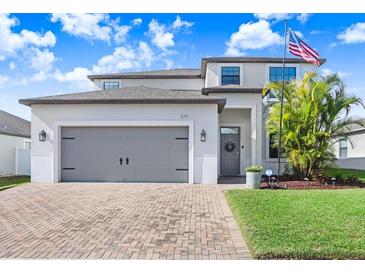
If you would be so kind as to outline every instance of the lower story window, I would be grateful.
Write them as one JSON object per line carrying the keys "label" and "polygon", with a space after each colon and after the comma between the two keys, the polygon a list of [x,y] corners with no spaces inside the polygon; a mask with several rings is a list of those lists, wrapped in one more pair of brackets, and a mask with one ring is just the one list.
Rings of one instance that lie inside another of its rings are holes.
{"label": "lower story window", "polygon": [[269,137],[269,158],[278,158],[278,148],[274,146],[274,134],[270,134]]}
{"label": "lower story window", "polygon": [[342,138],[341,140],[340,138],[339,145],[339,156],[340,158],[344,158],[348,157],[348,140],[346,138]]}

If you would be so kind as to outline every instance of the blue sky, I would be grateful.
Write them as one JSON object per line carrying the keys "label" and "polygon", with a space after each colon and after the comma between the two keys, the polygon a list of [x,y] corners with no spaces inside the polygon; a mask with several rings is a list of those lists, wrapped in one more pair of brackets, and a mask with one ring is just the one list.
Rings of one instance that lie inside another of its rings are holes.
{"label": "blue sky", "polygon": [[[18,99],[40,96],[91,90],[90,82],[86,78],[86,74],[172,68],[199,68],[201,57],[233,55],[246,56],[282,56],[283,19],[288,19],[290,27],[297,32],[304,40],[318,51],[322,57],[327,58],[327,63],[320,68],[320,73],[325,74],[332,72],[338,72],[345,82],[349,93],[365,98],[365,68],[364,64],[365,54],[365,15],[361,14],[0,14],[0,109],[30,119],[30,108],[17,103]],[[359,116],[365,116],[364,109],[356,108],[352,113]]]}

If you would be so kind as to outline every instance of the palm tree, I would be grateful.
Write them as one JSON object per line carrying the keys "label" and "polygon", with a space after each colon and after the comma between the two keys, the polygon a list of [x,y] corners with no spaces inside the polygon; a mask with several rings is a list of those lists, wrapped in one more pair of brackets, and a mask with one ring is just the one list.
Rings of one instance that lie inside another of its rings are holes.
{"label": "palm tree", "polygon": [[[283,111],[282,138],[282,152],[297,175],[308,177],[312,177],[335,159],[333,146],[341,138],[349,139],[345,133],[355,124],[364,126],[361,120],[348,115],[352,106],[357,105],[364,107],[362,100],[355,96],[350,96],[346,95],[344,85],[340,78],[335,74],[324,77],[319,77],[313,72],[306,73],[301,81],[292,80],[285,85],[283,94],[284,98]],[[280,103],[276,103],[269,108],[269,114],[266,124],[268,133],[274,135],[274,145],[278,145],[278,133],[280,117]],[[264,97],[268,92],[272,92],[280,100],[280,91],[282,87],[282,83],[268,83],[263,90]]]}

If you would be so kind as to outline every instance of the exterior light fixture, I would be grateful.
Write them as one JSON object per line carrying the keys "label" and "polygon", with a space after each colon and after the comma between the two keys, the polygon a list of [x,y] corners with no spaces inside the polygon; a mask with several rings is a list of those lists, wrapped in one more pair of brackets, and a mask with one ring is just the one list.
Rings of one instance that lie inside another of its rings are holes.
{"label": "exterior light fixture", "polygon": [[45,142],[46,140],[46,132],[43,130],[42,129],[39,133],[39,141],[41,142]]}
{"label": "exterior light fixture", "polygon": [[206,142],[206,133],[204,129],[201,131],[201,142]]}

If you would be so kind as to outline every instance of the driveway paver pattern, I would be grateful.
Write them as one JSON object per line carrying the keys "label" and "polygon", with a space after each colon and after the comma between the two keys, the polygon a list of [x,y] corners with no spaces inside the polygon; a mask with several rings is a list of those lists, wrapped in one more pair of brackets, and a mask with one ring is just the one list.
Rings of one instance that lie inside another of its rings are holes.
{"label": "driveway paver pattern", "polygon": [[223,192],[228,186],[211,185],[106,183],[86,183],[40,184],[33,183],[0,192],[0,258],[53,258],[126,259],[251,259],[250,254],[232,214],[225,200]]}

